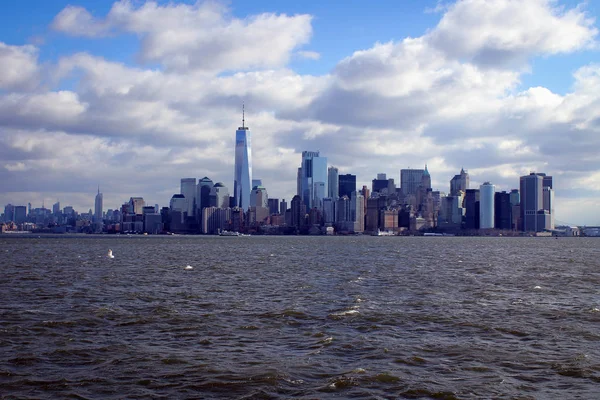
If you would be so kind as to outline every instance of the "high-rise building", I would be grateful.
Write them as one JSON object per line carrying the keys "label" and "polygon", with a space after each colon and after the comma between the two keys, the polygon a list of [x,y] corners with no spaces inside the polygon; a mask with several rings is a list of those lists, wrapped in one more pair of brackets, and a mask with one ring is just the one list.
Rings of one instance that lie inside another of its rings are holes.
{"label": "high-rise building", "polygon": [[465,217],[465,229],[471,230],[474,229],[479,229],[480,225],[480,189],[467,189],[465,193],[464,199]]}
{"label": "high-rise building", "polygon": [[61,212],[60,203],[58,200],[53,206],[52,211],[53,209],[53,215],[58,216]]}
{"label": "high-rise building", "polygon": [[[103,194],[99,192],[99,188],[98,186],[98,191],[96,196],[95,199],[95,206],[94,219],[96,224],[102,224],[103,199]],[[58,210],[60,206],[58,205]]]}
{"label": "high-rise building", "polygon": [[327,197],[335,201],[339,194],[339,173],[338,168],[334,167],[328,167],[328,188]]}
{"label": "high-rise building", "polygon": [[320,156],[319,152],[307,151],[302,151],[302,164],[299,170],[299,181],[300,193],[298,193],[307,209],[316,208],[322,209],[322,200],[327,197],[326,193],[328,186],[328,181],[327,158]]}
{"label": "high-rise building", "polygon": [[553,197],[552,186],[552,177],[544,174],[529,173],[531,174],[520,177],[520,191],[521,201],[520,212],[521,216],[522,230],[526,232],[540,232],[547,229],[552,229],[552,201]]}
{"label": "high-rise building", "polygon": [[356,175],[350,174],[343,175],[339,175],[339,189],[338,193],[339,197],[347,196],[349,198],[351,197],[352,193],[356,191]]}
{"label": "high-rise building", "polygon": [[171,199],[170,202],[170,209],[172,212],[174,211],[182,213],[187,212],[188,206],[188,202],[184,195],[182,194],[174,194]]}
{"label": "high-rise building", "polygon": [[495,193],[494,198],[494,214],[495,220],[494,224],[496,229],[507,230],[512,230],[512,206],[510,200],[511,194],[504,191]]}
{"label": "high-rise building", "polygon": [[269,207],[268,198],[268,194],[266,188],[259,186],[255,186],[252,190],[250,200],[250,207],[262,207],[267,208]]}
{"label": "high-rise building", "polygon": [[197,189],[196,184],[196,178],[181,178],[180,192],[187,200],[187,209],[183,211],[186,212],[188,217],[193,217],[195,214]]}
{"label": "high-rise building", "polygon": [[469,188],[470,182],[470,178],[468,173],[462,167],[460,173],[452,178],[450,182],[450,196],[457,196],[460,191],[465,192]]}
{"label": "high-rise building", "polygon": [[495,220],[494,215],[494,202],[495,186],[488,182],[486,182],[480,186],[480,229],[493,229]]}
{"label": "high-rise building", "polygon": [[304,224],[304,220],[306,212],[306,207],[302,200],[301,196],[297,195],[292,198],[291,203],[291,227],[301,228]]}
{"label": "high-rise building", "polygon": [[229,208],[229,192],[227,187],[221,182],[217,182],[213,187],[211,191],[210,198],[210,202],[211,206],[219,208]]}
{"label": "high-rise building", "polygon": [[252,170],[251,147],[251,134],[249,128],[245,126],[245,115],[243,110],[242,126],[236,132],[235,158],[234,177],[234,200],[235,206],[247,211],[250,206],[250,193],[252,189]]}
{"label": "high-rise building", "polygon": [[287,201],[286,203],[285,199],[282,199],[280,203],[279,212],[281,215],[285,215],[285,214],[287,210]]}
{"label": "high-rise building", "polygon": [[275,214],[279,214],[279,199],[275,198],[269,198],[268,200],[268,204],[269,212],[271,215]]}
{"label": "high-rise building", "polygon": [[405,196],[410,195],[417,195],[418,189],[422,183],[422,178],[425,170],[421,169],[401,169],[400,173],[400,177],[401,189]]}
{"label": "high-rise building", "polygon": [[210,195],[212,188],[214,185],[213,181],[206,176],[198,181],[196,192],[196,214],[201,220],[202,212],[202,208],[210,206]]}
{"label": "high-rise building", "polygon": [[128,213],[132,214],[141,215],[142,215],[142,210],[145,204],[145,200],[141,197],[131,197],[129,202],[128,205]]}
{"label": "high-rise building", "polygon": [[17,224],[21,224],[25,222],[26,222],[27,213],[27,209],[26,206],[15,206],[14,209],[14,222]]}
{"label": "high-rise building", "polygon": [[395,184],[393,179],[387,179],[386,173],[378,173],[377,178],[372,180],[372,187],[371,189],[372,193],[384,193],[390,195],[395,193]]}

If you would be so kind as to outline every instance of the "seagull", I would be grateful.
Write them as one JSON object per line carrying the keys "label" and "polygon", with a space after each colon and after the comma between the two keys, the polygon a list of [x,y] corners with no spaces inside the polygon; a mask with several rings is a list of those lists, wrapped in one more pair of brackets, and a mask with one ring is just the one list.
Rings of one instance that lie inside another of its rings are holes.
{"label": "seagull", "polygon": [[189,265],[188,264],[185,268],[185,270],[193,270],[193,267]]}
{"label": "seagull", "polygon": [[110,259],[114,258],[114,254],[113,256],[112,251],[113,250],[109,249],[107,254],[107,258],[112,258]]}

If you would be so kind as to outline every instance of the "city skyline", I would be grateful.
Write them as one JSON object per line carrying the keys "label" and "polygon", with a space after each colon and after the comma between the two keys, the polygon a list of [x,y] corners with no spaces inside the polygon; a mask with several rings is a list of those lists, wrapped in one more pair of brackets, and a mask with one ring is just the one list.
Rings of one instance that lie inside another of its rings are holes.
{"label": "city skyline", "polygon": [[[319,151],[341,175],[356,174],[358,189],[383,172],[400,183],[400,169],[429,167],[432,187],[448,193],[450,179],[464,167],[469,171],[472,189],[488,181],[501,191],[519,188],[519,177],[542,170],[555,177],[556,220],[581,225],[600,225],[599,110],[593,106],[600,98],[600,66],[591,62],[597,58],[599,5],[591,2],[533,0],[525,2],[462,0],[442,5],[435,0],[406,5],[383,2],[374,6],[332,4],[321,8],[316,1],[287,6],[266,0],[259,5],[195,2],[78,2],[33,0],[41,10],[31,19],[25,4],[7,4],[0,19],[0,65],[6,73],[0,80],[0,204],[51,206],[57,199],[82,211],[95,208],[94,197],[100,184],[104,209],[116,207],[132,196],[142,196],[150,204],[168,205],[172,194],[180,192],[180,179],[208,177],[234,191],[235,130],[242,102],[252,129],[253,176],[261,177],[270,197],[291,201],[296,192],[299,160],[303,151]],[[170,29],[190,41],[170,43],[166,34]],[[351,27],[340,23],[341,16]]]}

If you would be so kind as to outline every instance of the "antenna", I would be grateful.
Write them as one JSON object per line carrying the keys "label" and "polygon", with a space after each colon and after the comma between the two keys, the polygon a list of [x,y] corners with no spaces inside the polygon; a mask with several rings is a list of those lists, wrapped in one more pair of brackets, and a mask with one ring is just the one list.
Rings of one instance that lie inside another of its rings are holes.
{"label": "antenna", "polygon": [[246,127],[245,126],[245,107],[243,102],[243,113],[242,124],[242,128]]}

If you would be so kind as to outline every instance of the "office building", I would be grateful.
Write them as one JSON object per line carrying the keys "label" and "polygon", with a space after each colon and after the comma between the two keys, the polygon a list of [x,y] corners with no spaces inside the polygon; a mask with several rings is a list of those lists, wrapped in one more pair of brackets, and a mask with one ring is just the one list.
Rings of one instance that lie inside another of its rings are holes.
{"label": "office building", "polygon": [[504,191],[495,193],[494,198],[494,215],[495,219],[494,224],[496,229],[507,230],[511,230],[513,225],[512,218],[512,207],[510,199],[511,194]]}
{"label": "office building", "polygon": [[251,134],[249,128],[245,126],[245,115],[243,109],[242,127],[239,127],[236,133],[235,155],[234,178],[234,202],[235,206],[247,211],[250,206],[250,195],[252,188],[252,170],[251,147]]}
{"label": "office building", "polygon": [[470,230],[479,229],[480,225],[480,193],[479,189],[467,189],[465,193],[464,201],[465,215],[465,229]]}
{"label": "office building", "polygon": [[214,185],[213,181],[206,176],[198,181],[196,192],[196,214],[201,220],[202,212],[202,208],[210,206],[210,195],[212,188]]}
{"label": "office building", "polygon": [[495,220],[494,215],[494,210],[495,186],[488,182],[486,182],[480,186],[480,229],[493,229]]}
{"label": "office building", "polygon": [[251,192],[250,203],[250,207],[262,207],[267,208],[269,207],[268,198],[268,194],[266,188],[259,186],[255,186]]}
{"label": "office building", "polygon": [[339,175],[339,188],[338,195],[340,198],[344,196],[351,197],[352,193],[356,191],[356,175],[350,174],[346,174],[344,175]]}
{"label": "office building", "polygon": [[537,173],[530,173],[529,175],[520,177],[520,212],[521,216],[522,230],[526,232],[541,232],[548,229],[553,229],[552,218],[552,203],[553,199],[552,182],[552,177],[544,174]]}
{"label": "office building", "polygon": [[196,184],[196,178],[182,178],[180,186],[180,192],[187,200],[187,209],[183,211],[185,211],[188,217],[193,217],[195,214],[197,189]]}
{"label": "office building", "polygon": [[227,187],[221,182],[217,182],[213,187],[211,191],[210,198],[210,202],[211,206],[219,208],[229,208],[229,192]]}
{"label": "office building", "polygon": [[457,196],[459,192],[466,192],[467,189],[469,189],[470,182],[470,178],[468,174],[462,167],[460,173],[452,178],[450,182],[450,196]]}
{"label": "office building", "polygon": [[277,214],[279,214],[279,199],[273,198],[269,198],[268,201],[268,206],[270,215]]}
{"label": "office building", "polygon": [[410,195],[417,196],[418,189],[421,185],[423,176],[425,170],[421,169],[401,169],[400,174],[401,191],[405,196]]}
{"label": "office building", "polygon": [[300,193],[298,193],[307,209],[316,208],[322,208],[322,200],[326,197],[326,191],[328,187],[328,181],[327,158],[320,156],[319,152],[307,151],[302,151],[302,164],[299,170],[299,181]]}
{"label": "office building", "polygon": [[328,186],[327,197],[334,201],[338,198],[339,194],[339,173],[338,168],[334,167],[328,167]]}

